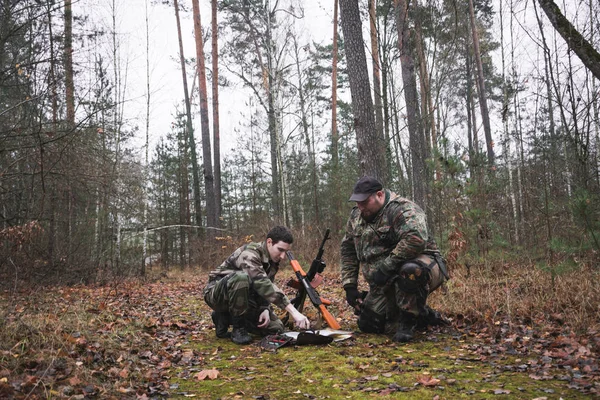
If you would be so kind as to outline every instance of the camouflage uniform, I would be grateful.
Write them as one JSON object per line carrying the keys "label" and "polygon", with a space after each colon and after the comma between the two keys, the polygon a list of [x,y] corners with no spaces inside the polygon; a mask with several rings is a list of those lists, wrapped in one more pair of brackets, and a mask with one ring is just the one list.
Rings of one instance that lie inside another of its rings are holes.
{"label": "camouflage uniform", "polygon": [[[425,214],[421,208],[413,202],[386,189],[384,205],[371,222],[365,222],[358,207],[354,207],[347,223],[346,230],[341,246],[341,269],[342,285],[357,287],[359,268],[362,267],[362,273],[370,289],[363,301],[358,325],[361,330],[381,333],[393,331],[403,312],[418,316],[427,315],[426,301],[427,295],[442,284],[445,278],[435,260],[443,262],[434,240],[429,237]],[[426,273],[419,276],[405,274],[401,269],[404,262],[415,261],[421,265],[427,266]],[[378,286],[373,279],[373,275],[378,268],[390,278],[384,286]],[[373,320],[369,320],[369,316],[375,318],[377,327],[373,328]]]}
{"label": "camouflage uniform", "polygon": [[[243,316],[250,331],[264,335],[282,332],[284,328],[283,324],[273,312],[271,304],[274,304],[283,309],[291,302],[285,295],[273,282],[276,274],[279,269],[279,264],[270,260],[265,241],[258,243],[250,243],[237,249],[215,270],[211,271],[209,275],[209,281],[204,290],[204,298],[206,302],[215,312],[228,312],[234,317]],[[266,328],[259,329],[257,325],[260,314],[268,308],[271,321]]]}

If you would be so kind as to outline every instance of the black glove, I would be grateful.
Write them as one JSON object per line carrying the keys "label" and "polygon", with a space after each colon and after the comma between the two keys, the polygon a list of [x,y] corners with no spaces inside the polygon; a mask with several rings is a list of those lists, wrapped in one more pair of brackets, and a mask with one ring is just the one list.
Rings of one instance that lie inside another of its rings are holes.
{"label": "black glove", "polygon": [[361,297],[361,295],[358,290],[356,286],[350,285],[348,285],[343,288],[346,292],[346,298],[347,302],[350,306],[354,308],[359,304],[358,301]]}
{"label": "black glove", "polygon": [[388,283],[390,277],[383,272],[382,272],[381,268],[379,268],[373,273],[372,277],[375,284],[379,286],[385,286],[386,283]]}

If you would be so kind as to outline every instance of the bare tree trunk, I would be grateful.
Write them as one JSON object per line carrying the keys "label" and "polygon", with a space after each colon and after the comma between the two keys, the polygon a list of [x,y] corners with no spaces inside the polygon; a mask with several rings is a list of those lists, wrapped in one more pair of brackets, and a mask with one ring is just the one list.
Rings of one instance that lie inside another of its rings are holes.
{"label": "bare tree trunk", "polygon": [[218,46],[218,32],[217,9],[217,0],[211,0],[211,11],[212,15],[211,20],[212,36],[212,94],[213,116],[213,135],[214,141],[213,145],[214,165],[214,184],[216,208],[217,215],[215,227],[220,227],[221,223],[222,207],[221,171],[220,138],[219,105],[219,70],[218,63],[219,59]]}
{"label": "bare tree trunk", "polygon": [[408,6],[405,0],[395,0],[398,35],[398,44],[399,48],[406,107],[406,111],[409,135],[409,145],[411,149],[412,169],[412,176],[414,195],[414,200],[425,210],[427,210],[427,184],[428,176],[426,168],[427,151],[420,112],[413,53],[408,22]]}
{"label": "bare tree trunk", "polygon": [[338,0],[334,0],[333,35],[333,48],[332,71],[332,105],[331,140],[331,147],[333,171],[332,178],[334,198],[334,204],[335,216],[333,222],[334,233],[341,228],[342,221],[339,212],[342,208],[340,183],[339,157],[338,142],[339,141],[337,127],[337,85],[338,63]]}
{"label": "bare tree trunk", "polygon": [[506,190],[510,200],[513,217],[514,235],[514,243],[520,243],[519,232],[519,227],[516,203],[515,192],[514,194],[511,148],[511,142],[510,133],[508,127],[508,110],[509,106],[508,89],[508,84],[506,80],[506,66],[504,48],[504,22],[502,6],[502,1],[500,4],[500,32],[501,36],[500,40],[502,69],[503,91],[503,99],[502,116],[504,135],[504,151],[506,160],[509,179],[509,184]]}
{"label": "bare tree trunk", "polygon": [[[420,18],[415,18],[415,48],[418,60],[421,89],[422,113],[425,137],[426,138],[427,154],[438,154],[435,117],[428,69],[427,68],[427,61],[425,55],[421,21]],[[441,179],[441,173],[437,156],[435,159],[435,179]],[[417,0],[416,5],[419,6]]]}
{"label": "bare tree trunk", "polygon": [[115,251],[113,255],[113,267],[114,271],[119,271],[121,259],[121,229],[120,202],[121,198],[120,194],[121,184],[120,166],[121,158],[121,129],[123,104],[122,97],[125,91],[122,85],[122,81],[120,65],[120,53],[117,38],[116,16],[117,12],[116,7],[116,1],[112,0],[112,30],[111,34],[112,40],[112,45],[115,92],[115,108],[113,116],[113,127],[115,131],[115,159],[112,172],[113,182],[111,186],[114,191],[114,198],[112,206],[113,215],[116,233]]}
{"label": "bare tree trunk", "polygon": [[356,133],[360,170],[363,175],[372,175],[386,183],[385,168],[385,156],[382,137],[377,136],[373,106],[370,90],[367,64],[364,45],[358,0],[340,0],[341,24],[345,42],[345,47],[354,119],[354,126]]}
{"label": "bare tree trunk", "polygon": [[[600,122],[599,101],[598,96],[592,94],[597,93],[596,80],[600,78],[591,77],[591,91],[593,114],[594,119],[593,128],[595,134],[596,154],[595,152],[596,162],[596,185],[600,186]],[[593,2],[589,1],[590,35],[590,42],[594,44],[594,21],[595,13],[592,6]]]}
{"label": "bare tree trunk", "polygon": [[389,96],[391,99],[391,114],[393,117],[393,122],[391,128],[392,132],[391,136],[393,141],[396,163],[401,181],[406,181],[407,192],[412,194],[412,180],[410,176],[410,162],[402,146],[400,135],[401,130],[398,116],[399,114],[399,108],[396,100],[397,96],[395,96],[396,90],[394,75],[390,73],[389,86]]}
{"label": "bare tree trunk", "polygon": [[490,166],[494,164],[495,160],[491,130],[485,85],[481,55],[479,45],[479,37],[475,20],[473,0],[469,0],[469,9],[472,32],[474,56],[478,74],[477,85],[479,97],[479,101],[480,109],[486,142],[488,159]]}
{"label": "bare tree trunk", "polygon": [[474,167],[474,162],[476,155],[476,151],[475,130],[474,126],[475,126],[474,116],[472,104],[473,104],[472,82],[471,61],[468,43],[465,46],[465,73],[466,89],[465,93],[467,120],[468,156],[469,154],[469,173],[472,178],[475,174]]}
{"label": "bare tree trunk", "polygon": [[66,105],[66,111],[67,121],[69,125],[69,129],[73,128],[75,120],[75,111],[74,88],[73,65],[72,29],[72,25],[73,17],[72,13],[71,0],[64,0],[64,33],[65,73]]}
{"label": "bare tree trunk", "polygon": [[[51,271],[55,268],[57,233],[56,219],[57,219],[56,203],[57,199],[57,189],[55,186],[55,180],[52,176],[50,167],[47,172],[48,179],[43,187],[45,188],[44,195],[49,195],[50,204],[49,215],[49,228],[47,248],[49,261]],[[48,25],[49,35],[50,57],[49,83],[51,96],[52,118],[52,136],[56,137],[58,130],[58,103],[56,61],[55,54],[52,15],[52,11],[50,5],[48,5]],[[40,153],[45,152],[44,145],[40,142]]]}
{"label": "bare tree trunk", "polygon": [[145,142],[144,179],[143,188],[144,192],[143,219],[143,243],[142,260],[140,272],[140,276],[144,277],[146,273],[146,259],[148,256],[147,246],[148,236],[148,215],[149,201],[148,197],[149,181],[149,145],[150,111],[150,70],[149,35],[148,0],[145,0],[145,20],[146,52],[146,111]]}
{"label": "bare tree trunk", "polygon": [[309,155],[312,184],[313,203],[315,215],[315,220],[319,221],[319,215],[318,188],[316,158],[313,149],[315,145],[311,146],[311,141],[309,132],[308,115],[306,104],[306,97],[304,89],[304,83],[302,79],[302,73],[300,63],[300,52],[295,34],[292,38],[293,42],[294,55],[296,59],[296,71],[298,78],[298,89],[301,123],[301,128],[304,136],[308,157]]}
{"label": "bare tree trunk", "polygon": [[185,226],[189,223],[189,196],[188,198],[189,189],[188,168],[189,162],[187,152],[188,144],[185,129],[184,129],[178,133],[179,161],[179,216],[180,230],[179,251],[180,267],[183,268],[187,265],[186,244],[187,230]]}
{"label": "bare tree trunk", "polygon": [[560,34],[567,43],[568,47],[575,52],[583,63],[594,75],[598,79],[600,79],[600,53],[594,48],[593,43],[589,43],[562,14],[559,7],[551,0],[535,0],[538,2],[556,31]]}
{"label": "bare tree trunk", "polygon": [[[390,178],[390,184],[394,181],[393,163],[393,157],[392,153],[393,141],[390,133],[392,129],[391,125],[390,108],[389,92],[388,87],[390,81],[388,77],[391,73],[390,58],[390,47],[386,45],[391,41],[388,37],[390,30],[388,27],[390,10],[393,10],[393,5],[389,2],[385,7],[385,11],[383,19],[383,27],[381,31],[383,38],[380,42],[382,42],[380,48],[381,52],[379,58],[380,61],[381,79],[382,86],[381,91],[381,95],[383,114],[383,130],[384,144],[386,155],[386,173]],[[401,171],[402,169],[400,166],[398,166]]]}
{"label": "bare tree trunk", "polygon": [[[207,92],[205,63],[203,45],[201,21],[199,4],[199,0],[192,0],[194,24],[194,31],[196,46],[198,76],[199,82],[201,124],[203,155],[204,175],[206,198],[207,227],[217,227],[217,214],[215,198],[214,183],[210,142],[209,119],[208,109]],[[210,229],[208,231],[209,236],[214,236],[214,231]]]}
{"label": "bare tree trunk", "polygon": [[381,83],[380,73],[381,69],[381,64],[379,54],[379,45],[377,29],[377,25],[376,6],[377,0],[368,0],[369,10],[370,29],[371,51],[371,57],[373,73],[374,102],[375,116],[375,126],[377,130],[376,135],[383,138],[383,125],[382,106]]}
{"label": "bare tree trunk", "polygon": [[[525,199],[523,187],[524,180],[522,171],[525,166],[525,152],[523,146],[523,130],[521,126],[521,118],[518,106],[518,91],[515,91],[514,105],[516,110],[514,118],[519,123],[519,129],[516,131],[518,135],[515,145],[517,152],[517,183],[518,195],[517,202],[519,214],[518,220],[519,224],[519,233],[520,231],[522,236],[525,232],[523,225],[528,217],[525,213]],[[511,62],[513,73],[513,82],[517,82],[516,70],[517,72],[515,53],[515,40],[513,36],[514,29],[513,28],[514,14],[515,16],[512,0],[510,3],[510,22]]]}
{"label": "bare tree trunk", "polygon": [[196,226],[202,226],[201,200],[200,193],[199,167],[197,157],[196,143],[195,138],[192,120],[190,99],[187,80],[186,66],[184,54],[179,13],[179,9],[178,0],[174,0],[174,6],[177,26],[179,50],[180,62],[184,92],[184,98],[186,110],[186,124],[189,140],[192,168],[192,173],[194,196],[195,222]]}

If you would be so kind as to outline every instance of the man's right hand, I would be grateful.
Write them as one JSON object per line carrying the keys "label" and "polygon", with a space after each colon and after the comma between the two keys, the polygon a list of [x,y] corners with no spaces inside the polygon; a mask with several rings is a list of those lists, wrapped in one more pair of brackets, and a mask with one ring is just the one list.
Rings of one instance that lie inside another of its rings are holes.
{"label": "man's right hand", "polygon": [[357,287],[350,285],[349,285],[344,287],[344,288],[346,292],[346,298],[347,302],[351,307],[356,308],[362,301],[362,297],[360,293],[357,288]]}
{"label": "man's right hand", "polygon": [[308,318],[297,310],[290,302],[285,308],[286,311],[290,314],[293,319],[295,324],[299,329],[304,330],[309,329],[310,327],[310,322]]}
{"label": "man's right hand", "polygon": [[300,329],[302,330],[306,330],[310,328],[310,322],[307,317],[300,313],[293,315],[295,325]]}

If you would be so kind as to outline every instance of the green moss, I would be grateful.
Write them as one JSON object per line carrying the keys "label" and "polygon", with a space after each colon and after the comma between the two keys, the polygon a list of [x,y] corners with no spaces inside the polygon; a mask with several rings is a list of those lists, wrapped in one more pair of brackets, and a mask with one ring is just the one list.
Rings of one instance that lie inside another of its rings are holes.
{"label": "green moss", "polygon": [[[525,364],[519,358],[505,355],[483,356],[477,354],[461,340],[442,334],[426,337],[421,334],[415,342],[397,345],[384,336],[357,334],[355,339],[325,346],[282,347],[275,353],[261,351],[257,345],[238,346],[229,341],[215,339],[209,335],[206,339],[189,343],[190,348],[204,355],[205,365],[192,371],[179,368],[170,381],[173,386],[171,393],[172,398],[187,398],[192,395],[198,398],[224,399],[243,398],[294,399],[314,398],[319,399],[361,399],[366,397],[414,399],[432,398],[437,395],[442,399],[467,398],[473,399],[504,398],[587,398],[583,394],[569,387],[567,381],[557,379],[561,371],[554,371],[548,375],[551,379],[541,380],[525,367],[518,368]],[[217,369],[220,375],[214,380],[197,380],[196,375],[203,369]]]}

